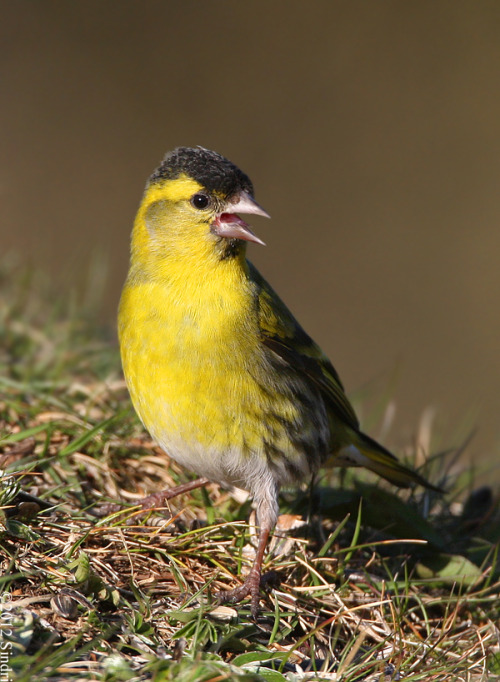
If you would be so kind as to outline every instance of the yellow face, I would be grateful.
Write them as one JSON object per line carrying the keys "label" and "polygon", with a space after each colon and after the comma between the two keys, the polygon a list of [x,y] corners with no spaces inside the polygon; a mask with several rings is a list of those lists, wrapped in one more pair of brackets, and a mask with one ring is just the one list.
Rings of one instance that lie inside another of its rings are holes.
{"label": "yellow face", "polygon": [[133,258],[159,266],[161,261],[193,261],[200,258],[217,258],[217,245],[222,239],[211,231],[211,227],[224,202],[223,198],[207,191],[199,183],[183,174],[175,179],[154,183],[147,188],[135,222],[132,244]]}

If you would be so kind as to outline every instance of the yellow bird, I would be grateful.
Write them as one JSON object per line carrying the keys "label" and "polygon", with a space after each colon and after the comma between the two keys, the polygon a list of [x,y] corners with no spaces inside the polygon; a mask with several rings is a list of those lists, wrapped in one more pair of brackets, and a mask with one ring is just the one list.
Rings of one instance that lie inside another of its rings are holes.
{"label": "yellow bird", "polygon": [[237,602],[250,595],[252,614],[257,615],[261,567],[267,540],[277,520],[279,486],[301,483],[309,479],[328,458],[337,466],[364,466],[401,487],[415,482],[434,489],[422,476],[402,465],[390,452],[362,432],[335,368],[314,341],[305,332],[283,302],[246,257],[246,242],[262,243],[239,214],[268,215],[254,199],[253,185],[247,175],[220,154],[206,149],[181,147],[166,155],[160,166],[150,177],[133,227],[130,269],[121,297],[118,325],[123,369],[134,407],[149,433],[174,460],[204,477],[189,487],[211,481],[248,490],[255,502],[260,535],[255,560],[245,583],[218,595],[221,601]]}

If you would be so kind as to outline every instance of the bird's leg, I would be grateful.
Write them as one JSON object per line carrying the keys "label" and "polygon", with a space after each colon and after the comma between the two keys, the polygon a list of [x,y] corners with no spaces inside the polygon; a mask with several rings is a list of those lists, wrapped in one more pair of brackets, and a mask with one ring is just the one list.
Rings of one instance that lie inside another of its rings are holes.
{"label": "bird's leg", "polygon": [[163,506],[165,502],[179,495],[203,486],[210,482],[208,478],[200,478],[193,481],[170,488],[147,496],[138,501],[138,502],[144,510],[148,510]]}
{"label": "bird's leg", "polygon": [[243,584],[231,590],[219,592],[216,596],[220,603],[229,602],[236,603],[251,595],[251,612],[254,619],[258,616],[259,592],[263,560],[269,535],[276,523],[278,515],[278,487],[273,478],[260,480],[260,488],[254,496],[257,508],[257,519],[259,527],[256,555],[249,573]]}
{"label": "bird's leg", "polygon": [[258,616],[259,594],[262,564],[271,527],[261,527],[259,531],[257,551],[255,558],[249,573],[243,584],[231,590],[219,592],[216,596],[220,603],[230,602],[235,603],[240,601],[250,595],[251,597],[251,612],[254,619]]}

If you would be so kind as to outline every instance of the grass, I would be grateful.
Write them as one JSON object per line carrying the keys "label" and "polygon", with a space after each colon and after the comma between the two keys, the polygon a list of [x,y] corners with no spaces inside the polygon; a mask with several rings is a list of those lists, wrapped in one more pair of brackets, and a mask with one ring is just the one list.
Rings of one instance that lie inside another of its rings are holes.
{"label": "grass", "polygon": [[[19,274],[13,266],[3,266],[0,283],[5,296],[0,308],[0,443],[0,523],[1,597],[0,680],[62,680],[214,682],[225,680],[337,680],[342,682],[405,680],[491,680],[500,678],[500,516],[498,493],[487,487],[475,489],[469,472],[461,470],[454,453],[430,459],[425,474],[449,491],[444,498],[429,491],[399,491],[361,472],[325,472],[311,489],[283,493],[279,524],[266,563],[267,577],[259,620],[252,621],[248,605],[216,607],[209,595],[234,583],[247,570],[255,533],[249,521],[250,501],[212,485],[171,501],[169,509],[144,515],[134,504],[141,496],[185,481],[190,477],[151,441],[134,416],[121,375],[116,345],[95,328],[91,314],[69,298],[56,305],[48,283]],[[124,500],[124,508],[110,512],[108,501]],[[415,460],[421,438],[410,457]]]}

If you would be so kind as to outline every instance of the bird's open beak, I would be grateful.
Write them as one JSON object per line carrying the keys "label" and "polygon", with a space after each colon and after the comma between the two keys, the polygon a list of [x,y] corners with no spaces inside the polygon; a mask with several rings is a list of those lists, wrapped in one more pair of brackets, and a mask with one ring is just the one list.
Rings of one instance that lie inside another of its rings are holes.
{"label": "bird's open beak", "polygon": [[217,215],[212,225],[212,231],[218,236],[231,239],[239,239],[265,245],[263,241],[255,235],[248,224],[238,215],[239,213],[259,215],[265,217],[270,218],[269,214],[257,203],[249,193],[242,191],[224,206],[224,211]]}

